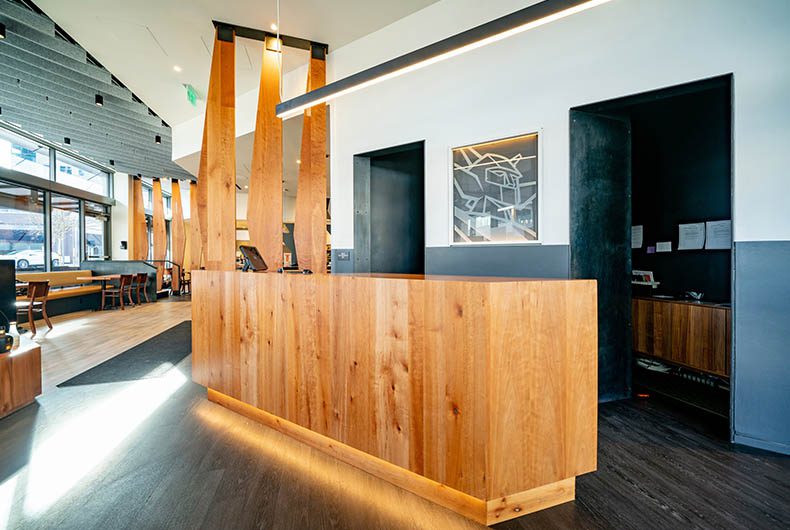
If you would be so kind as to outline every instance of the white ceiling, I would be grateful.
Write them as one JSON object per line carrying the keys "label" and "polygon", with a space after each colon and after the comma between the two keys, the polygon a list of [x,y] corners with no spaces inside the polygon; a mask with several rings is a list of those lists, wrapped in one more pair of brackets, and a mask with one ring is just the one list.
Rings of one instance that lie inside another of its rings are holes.
{"label": "white ceiling", "polygon": [[[172,126],[197,116],[202,111],[202,103],[196,109],[188,103],[183,84],[192,84],[203,99],[207,88],[213,32],[212,19],[267,30],[276,19],[276,0],[36,0],[37,5],[150,107]],[[281,0],[281,33],[329,44],[330,51],[379,29],[438,0]],[[256,89],[260,70],[261,43],[239,38],[237,49],[237,94]],[[284,70],[289,71],[306,61],[307,53],[287,48],[284,57]],[[179,73],[173,70],[176,65],[183,70]]]}
{"label": "white ceiling", "polygon": [[[295,197],[298,177],[301,143],[302,127],[303,122],[302,115],[283,121],[283,191],[286,196]],[[246,192],[249,182],[254,134],[250,133],[236,138],[236,164],[237,184],[241,189],[242,193]],[[179,160],[178,163],[197,176],[198,171],[200,152],[196,152]],[[327,179],[327,193],[329,193],[329,179]]]}

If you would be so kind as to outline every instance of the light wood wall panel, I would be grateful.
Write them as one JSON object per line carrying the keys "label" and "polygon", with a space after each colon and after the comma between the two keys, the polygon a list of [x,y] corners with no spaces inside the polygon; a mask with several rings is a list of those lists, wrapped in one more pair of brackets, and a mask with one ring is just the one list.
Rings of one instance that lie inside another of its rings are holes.
{"label": "light wood wall panel", "polygon": [[200,269],[202,265],[202,250],[204,246],[202,242],[201,226],[198,217],[201,211],[205,209],[205,205],[200,206],[199,192],[200,182],[190,182],[190,211],[189,234],[188,243],[190,260],[190,270],[196,269]]}
{"label": "light wood wall panel", "polygon": [[128,254],[130,260],[144,260],[148,259],[148,237],[143,198],[143,189],[141,177],[130,177],[129,231]]}
{"label": "light wood wall panel", "polygon": [[235,270],[235,185],[236,181],[235,122],[235,35],[233,41],[229,42],[215,38],[208,92],[203,146],[199,171],[199,184],[197,200],[203,259],[206,268],[213,270]]}
{"label": "light wood wall panel", "polygon": [[[314,272],[327,272],[326,243],[326,197],[327,175],[326,148],[326,104],[319,104],[305,111],[304,117],[301,152],[301,162],[299,170],[295,211],[294,239],[300,268],[310,269]],[[326,77],[326,60],[310,57],[307,91],[315,90],[325,85]]]}
{"label": "light wood wall panel", "polygon": [[[171,223],[171,260],[183,268],[185,264],[185,252],[186,236],[183,212],[182,198],[180,182],[178,179],[172,179],[172,191],[171,208],[172,212]],[[177,291],[180,290],[180,274],[176,267],[174,267],[172,281],[173,289]]]}
{"label": "light wood wall panel", "polygon": [[[161,180],[156,177],[153,181],[153,197],[152,201],[153,205],[153,259],[158,261],[166,259],[167,245],[167,238],[164,211],[164,204]],[[157,290],[161,290],[162,286],[165,264],[161,263],[156,263],[157,269]]]}
{"label": "light wood wall panel", "polygon": [[548,281],[428,280],[407,276],[288,275],[198,271],[193,276],[193,377],[198,383],[383,460],[480,499],[496,499],[561,481],[596,469],[597,377],[596,287],[593,281]]}
{"label": "light wood wall panel", "polygon": [[270,269],[275,270],[283,265],[283,245],[282,224],[283,220],[282,181],[283,174],[282,143],[282,120],[276,116],[276,106],[280,101],[280,45],[278,39],[268,37],[263,52],[262,67],[249,187],[247,218],[251,244],[258,248]]}

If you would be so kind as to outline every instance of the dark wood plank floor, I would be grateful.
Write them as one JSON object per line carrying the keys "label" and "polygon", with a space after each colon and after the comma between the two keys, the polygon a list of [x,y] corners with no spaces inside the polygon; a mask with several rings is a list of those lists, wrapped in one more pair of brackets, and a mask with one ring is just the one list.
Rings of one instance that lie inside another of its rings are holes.
{"label": "dark wood plank floor", "polygon": [[[142,415],[124,401],[137,383],[127,382],[57,389],[42,397],[37,404],[0,421],[0,528],[61,529],[356,529],[462,529],[483,528],[446,510],[378,480],[206,401],[204,389],[190,382],[188,358],[179,368],[187,377],[162,403],[147,403],[149,415]],[[607,403],[600,410],[599,471],[577,480],[577,501],[496,526],[500,529],[604,528],[790,528],[790,459],[769,453],[735,448],[722,440],[716,428],[656,401]],[[65,463],[51,478],[57,487],[40,501],[31,471],[40,461]],[[118,438],[117,423],[107,411],[141,422],[134,430]],[[74,448],[93,439],[112,440],[112,450],[80,451]],[[86,414],[94,414],[92,425],[72,428]],[[52,438],[63,447],[52,447]]]}

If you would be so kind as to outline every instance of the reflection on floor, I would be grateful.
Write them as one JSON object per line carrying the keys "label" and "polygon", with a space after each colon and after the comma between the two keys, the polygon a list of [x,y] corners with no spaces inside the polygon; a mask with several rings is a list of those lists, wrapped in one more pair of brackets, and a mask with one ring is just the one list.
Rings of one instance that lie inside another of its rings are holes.
{"label": "reflection on floor", "polygon": [[[349,529],[469,529],[482,527],[206,401],[204,389],[190,381],[190,357],[157,378],[50,389],[34,405],[0,421],[0,528],[114,529],[118,528]],[[612,403],[600,407],[599,472],[577,479],[577,501],[502,524],[496,528],[777,528],[790,524],[790,459],[761,452],[732,449],[715,431],[654,401]]]}

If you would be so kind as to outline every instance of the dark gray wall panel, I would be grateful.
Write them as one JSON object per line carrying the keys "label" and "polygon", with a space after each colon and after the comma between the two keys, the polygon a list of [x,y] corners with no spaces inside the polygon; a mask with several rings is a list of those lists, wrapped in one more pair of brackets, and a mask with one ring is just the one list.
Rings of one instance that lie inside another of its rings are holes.
{"label": "dark gray wall panel", "polygon": [[569,278],[569,247],[565,245],[482,245],[476,246],[431,247],[425,249],[426,270],[427,274],[547,278]]}
{"label": "dark gray wall panel", "polygon": [[354,264],[353,249],[332,249],[331,254],[332,273],[354,273]]}
{"label": "dark gray wall panel", "polygon": [[735,441],[743,444],[790,454],[790,274],[790,241],[736,242],[735,251],[734,341],[735,347],[733,394],[733,424]]}
{"label": "dark gray wall panel", "polygon": [[631,385],[632,340],[631,333],[631,269],[630,229],[631,221],[630,195],[631,187],[630,128],[627,122],[584,112],[572,110],[570,128],[570,212],[571,274],[573,278],[596,279],[598,283],[599,399],[605,401],[629,397]]}
{"label": "dark gray wall panel", "polygon": [[148,274],[149,280],[145,290],[148,292],[149,299],[154,301],[157,299],[156,288],[156,267],[144,261],[128,260],[107,260],[105,261],[83,261],[80,265],[80,269],[85,270],[91,270],[93,275],[126,274],[131,274],[144,273]]}
{"label": "dark gray wall panel", "polygon": [[370,272],[417,274],[424,273],[425,226],[424,221],[424,165],[422,143],[417,149],[386,155],[370,157]]}

